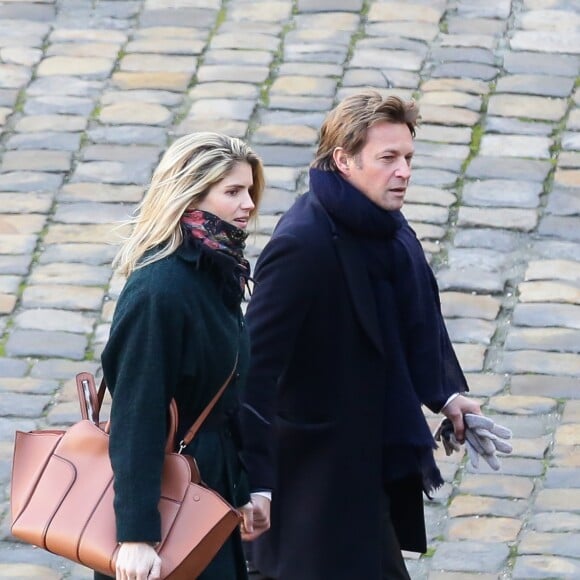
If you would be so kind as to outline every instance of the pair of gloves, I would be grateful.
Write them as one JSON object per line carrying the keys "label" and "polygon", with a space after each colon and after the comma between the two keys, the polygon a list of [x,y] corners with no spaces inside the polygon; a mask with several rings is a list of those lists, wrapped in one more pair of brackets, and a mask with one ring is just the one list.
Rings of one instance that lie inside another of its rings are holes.
{"label": "pair of gloves", "polygon": [[[512,445],[506,441],[512,437],[511,430],[496,423],[488,417],[467,412],[464,416],[465,430],[465,443],[470,462],[476,470],[479,466],[479,458],[482,457],[491,468],[496,471],[500,469],[500,464],[496,452],[510,454],[513,450]],[[455,451],[459,452],[462,446],[456,439],[451,421],[447,418],[441,422],[434,435],[435,440],[442,443],[448,457]]]}

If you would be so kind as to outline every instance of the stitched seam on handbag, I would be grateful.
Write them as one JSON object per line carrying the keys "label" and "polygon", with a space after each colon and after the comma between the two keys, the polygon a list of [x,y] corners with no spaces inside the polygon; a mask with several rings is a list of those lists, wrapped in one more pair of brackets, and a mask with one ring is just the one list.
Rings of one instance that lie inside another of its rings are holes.
{"label": "stitched seam on handbag", "polygon": [[[48,455],[46,460],[34,485],[25,501],[23,506],[19,514],[15,517],[11,527],[14,527],[19,519],[26,510],[46,470],[46,468],[52,457],[54,457],[54,451],[58,445],[62,438],[63,437],[58,437],[52,449]],[[45,535],[44,533],[42,537],[44,542]],[[43,548],[46,549],[44,545]]]}
{"label": "stitched seam on handbag", "polygon": [[65,500],[65,499],[73,486],[77,478],[77,470],[72,462],[60,456],[55,453],[54,452],[52,456],[55,460],[59,460],[68,465],[72,468],[73,477],[71,482],[68,488],[62,496],[60,501],[55,508],[51,516],[47,522],[44,530],[42,536],[44,547],[47,551],[51,551],[47,546],[46,541],[46,537],[53,520]]}
{"label": "stitched seam on handbag", "polygon": [[[77,560],[82,563],[80,555],[80,550],[82,541],[87,527],[91,521],[92,518],[97,509],[101,504],[105,495],[110,488],[113,484],[113,477],[112,475],[95,505],[89,514],[79,534],[79,537],[76,548],[76,552]],[[114,570],[112,566],[114,551],[109,558],[109,566],[111,570]]]}

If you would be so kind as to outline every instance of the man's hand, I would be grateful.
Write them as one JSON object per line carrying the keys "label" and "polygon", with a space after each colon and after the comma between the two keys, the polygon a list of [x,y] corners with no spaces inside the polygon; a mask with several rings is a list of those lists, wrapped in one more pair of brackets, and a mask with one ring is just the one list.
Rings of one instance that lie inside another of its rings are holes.
{"label": "man's hand", "polygon": [[442,408],[441,413],[443,414],[452,422],[456,440],[460,443],[463,443],[465,439],[465,427],[463,415],[467,413],[478,415],[482,414],[480,406],[478,403],[462,395],[459,395]]}
{"label": "man's hand", "polygon": [[241,530],[242,540],[247,541],[253,541],[270,528],[270,500],[262,495],[258,494],[252,493],[250,502],[241,508],[243,519],[241,526]]}
{"label": "man's hand", "polygon": [[139,542],[123,542],[119,549],[116,560],[116,576],[117,580],[159,580],[161,573],[161,560],[154,548],[149,543]]}

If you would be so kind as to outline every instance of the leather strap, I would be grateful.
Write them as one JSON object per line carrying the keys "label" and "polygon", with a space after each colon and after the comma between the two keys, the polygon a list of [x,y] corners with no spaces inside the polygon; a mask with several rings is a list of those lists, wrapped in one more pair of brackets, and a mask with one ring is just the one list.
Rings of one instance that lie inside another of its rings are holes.
{"label": "leather strap", "polygon": [[201,427],[203,423],[211,412],[226,389],[234,375],[238,361],[238,354],[236,354],[234,365],[229,375],[222,386],[214,396],[190,428],[185,434],[180,442],[178,452],[180,452],[189,445]]}
{"label": "leather strap", "polygon": [[[80,373],[77,376],[77,386],[81,403],[81,413],[83,419],[88,419],[99,426],[99,414],[107,387],[105,379],[103,376],[97,393],[95,393],[94,380],[93,376],[89,373]],[[223,384],[193,424],[185,434],[179,445],[179,453],[189,445],[223,394],[233,377],[237,367],[239,354],[236,355],[233,367],[231,371]],[[173,427],[173,432],[169,434],[166,448],[166,452],[171,452],[172,443],[176,433],[178,420],[177,407],[173,398],[170,404],[171,424]],[[110,423],[108,421],[104,431],[109,432]]]}

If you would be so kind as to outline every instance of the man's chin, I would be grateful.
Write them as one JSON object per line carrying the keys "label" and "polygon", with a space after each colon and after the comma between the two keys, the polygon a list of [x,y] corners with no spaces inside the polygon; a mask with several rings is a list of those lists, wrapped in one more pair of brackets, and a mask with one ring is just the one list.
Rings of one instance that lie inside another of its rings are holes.
{"label": "man's chin", "polygon": [[403,200],[390,201],[389,203],[385,204],[384,208],[388,211],[397,211],[402,209],[404,205],[404,200],[402,199]]}

